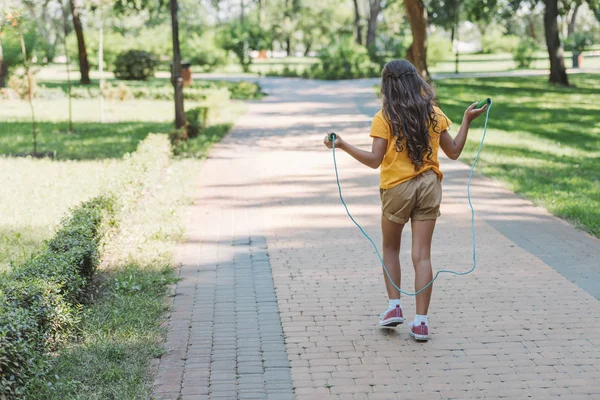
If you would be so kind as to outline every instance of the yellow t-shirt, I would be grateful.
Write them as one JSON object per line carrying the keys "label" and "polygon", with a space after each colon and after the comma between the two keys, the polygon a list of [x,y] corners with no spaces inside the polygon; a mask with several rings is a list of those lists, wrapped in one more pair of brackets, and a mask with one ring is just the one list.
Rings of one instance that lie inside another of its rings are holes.
{"label": "yellow t-shirt", "polygon": [[370,136],[388,140],[386,153],[381,165],[380,176],[380,188],[384,189],[388,189],[409,180],[422,173],[428,170],[434,170],[441,180],[443,175],[439,168],[438,155],[440,134],[449,127],[452,123],[440,109],[434,106],[434,110],[437,120],[437,127],[430,126],[430,142],[432,150],[431,160],[427,159],[427,155],[423,157],[424,162],[423,166],[420,170],[416,171],[410,159],[406,145],[401,153],[396,150],[396,141],[393,135],[391,125],[385,118],[381,109],[374,117],[371,128]]}

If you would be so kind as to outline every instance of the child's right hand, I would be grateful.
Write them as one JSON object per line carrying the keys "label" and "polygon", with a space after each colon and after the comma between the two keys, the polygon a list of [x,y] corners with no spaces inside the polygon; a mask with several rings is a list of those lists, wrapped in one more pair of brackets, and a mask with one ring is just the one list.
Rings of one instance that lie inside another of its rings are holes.
{"label": "child's right hand", "polygon": [[[323,142],[328,149],[331,149],[332,147],[332,143],[329,139],[329,135],[325,135]],[[337,148],[341,147],[342,140],[340,136],[337,133],[335,139],[335,143],[336,147]]]}
{"label": "child's right hand", "polygon": [[465,119],[470,122],[477,118],[485,112],[488,106],[488,104],[486,104],[482,107],[478,109],[474,107],[479,103],[476,102],[472,104],[466,109],[464,116]]}

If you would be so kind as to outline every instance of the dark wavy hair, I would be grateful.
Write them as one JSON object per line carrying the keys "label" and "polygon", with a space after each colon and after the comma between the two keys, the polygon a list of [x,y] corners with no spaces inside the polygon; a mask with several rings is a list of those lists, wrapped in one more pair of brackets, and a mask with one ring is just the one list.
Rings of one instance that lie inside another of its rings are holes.
{"label": "dark wavy hair", "polygon": [[416,171],[422,168],[424,156],[430,161],[432,154],[432,149],[430,143],[430,126],[437,127],[437,121],[433,106],[434,93],[430,85],[423,80],[416,69],[408,60],[394,60],[387,63],[382,71],[381,96],[383,103],[382,111],[384,116],[390,124],[396,143],[396,150],[401,153],[406,147],[410,159]]}

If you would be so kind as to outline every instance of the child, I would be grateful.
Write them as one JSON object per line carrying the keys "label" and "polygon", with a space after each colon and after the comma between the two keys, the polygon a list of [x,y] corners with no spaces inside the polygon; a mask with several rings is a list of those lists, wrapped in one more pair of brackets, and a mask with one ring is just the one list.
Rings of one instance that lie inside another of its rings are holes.
{"label": "child", "polygon": [[[335,140],[336,148],[343,150],[360,162],[374,169],[380,167],[380,196],[382,204],[382,214],[383,260],[394,283],[400,288],[401,274],[399,256],[402,230],[410,218],[412,229],[412,259],[415,270],[415,291],[425,287],[433,278],[430,258],[432,238],[436,220],[440,215],[439,209],[442,196],[441,180],[443,175],[439,168],[438,151],[439,146],[449,158],[456,160],[463,150],[471,122],[485,112],[486,106],[476,110],[476,102],[466,109],[462,124],[456,137],[452,138],[447,130],[451,122],[438,107],[433,105],[434,91],[420,76],[417,70],[410,62],[403,60],[393,60],[386,64],[382,72],[381,95],[383,103],[382,108],[373,118],[370,135],[373,139],[371,151],[362,150],[346,142],[338,135]],[[410,325],[410,336],[417,340],[426,341],[429,337],[427,314],[432,292],[432,285],[416,296],[416,317]],[[380,326],[393,327],[404,322],[399,293],[384,275],[389,301],[388,309],[382,314],[379,322]],[[326,136],[324,143],[329,149],[333,146]]]}

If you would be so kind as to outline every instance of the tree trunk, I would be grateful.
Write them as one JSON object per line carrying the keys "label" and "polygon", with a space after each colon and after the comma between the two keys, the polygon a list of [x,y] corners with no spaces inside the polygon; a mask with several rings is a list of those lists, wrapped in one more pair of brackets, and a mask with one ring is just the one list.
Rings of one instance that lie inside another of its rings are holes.
{"label": "tree trunk", "polygon": [[291,37],[288,35],[286,38],[286,52],[287,56],[290,56],[291,54]]}
{"label": "tree trunk", "polygon": [[376,37],[377,21],[379,14],[381,10],[381,4],[380,0],[369,0],[370,7],[370,11],[368,21],[367,33],[366,46],[369,47],[375,46],[376,42]]}
{"label": "tree trunk", "polygon": [[305,42],[305,46],[304,57],[307,57],[311,49],[312,45],[312,40],[308,42]]}
{"label": "tree trunk", "polygon": [[558,15],[558,0],[546,0],[546,5],[544,15],[544,20],[546,43],[550,61],[551,68],[549,80],[552,83],[564,86],[569,86],[569,84],[564,63],[563,51],[560,45],[560,40],[559,36],[557,19]]}
{"label": "tree trunk", "polygon": [[83,85],[90,84],[91,82],[89,76],[89,66],[83,31],[83,27],[80,18],[80,10],[78,4],[78,0],[70,0],[71,9],[73,21],[73,26],[76,33],[78,45],[79,63],[81,76],[80,83]]}
{"label": "tree trunk", "polygon": [[533,40],[536,40],[535,25],[534,20],[532,16],[530,16],[526,19],[528,19],[528,24],[530,36]]}
{"label": "tree trunk", "polygon": [[579,8],[580,8],[581,4],[582,3],[577,3],[579,4],[576,4],[572,12],[568,25],[568,36],[570,37],[574,34],[575,30],[576,20]]}
{"label": "tree trunk", "polygon": [[404,0],[404,3],[408,18],[411,28],[413,40],[407,51],[406,58],[416,67],[423,79],[428,80],[430,79],[427,66],[427,13],[423,3],[421,0]]}
{"label": "tree trunk", "polygon": [[1,30],[0,32],[0,88],[2,88],[6,87],[6,78],[8,73],[7,66],[4,62],[3,56],[3,52],[2,41]]}
{"label": "tree trunk", "polygon": [[355,17],[354,22],[356,33],[356,43],[360,45],[364,44],[363,43],[362,34],[361,20],[360,11],[359,7],[358,0],[353,0],[354,6],[354,15]]}
{"label": "tree trunk", "polygon": [[[171,9],[172,25],[173,58],[172,73],[172,83],[174,87],[175,113],[175,128],[178,129],[184,128],[186,124],[186,119],[184,109],[183,86],[183,80],[181,74],[181,61],[179,39],[178,19],[177,14],[178,8],[178,4],[177,0],[170,0]],[[184,137],[187,137],[187,133],[184,133]]]}

